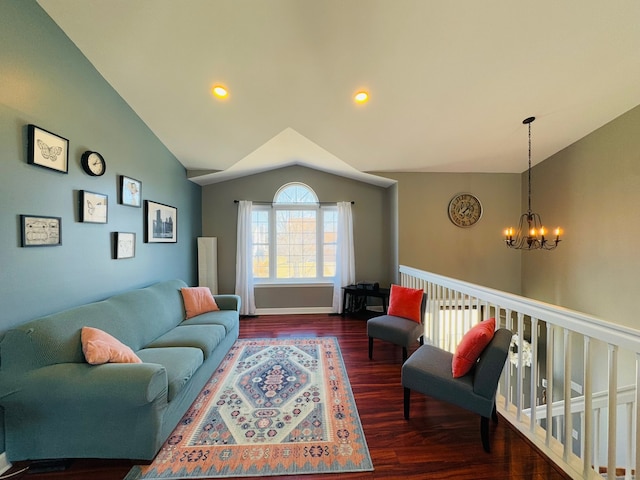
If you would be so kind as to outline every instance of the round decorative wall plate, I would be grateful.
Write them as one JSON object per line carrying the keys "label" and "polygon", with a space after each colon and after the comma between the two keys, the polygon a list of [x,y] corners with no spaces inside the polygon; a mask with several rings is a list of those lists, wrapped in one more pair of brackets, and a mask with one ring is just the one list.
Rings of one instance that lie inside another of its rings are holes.
{"label": "round decorative wall plate", "polygon": [[465,228],[472,226],[479,221],[482,215],[482,206],[479,200],[475,195],[468,193],[461,193],[453,196],[448,205],[448,214],[451,221],[456,226]]}

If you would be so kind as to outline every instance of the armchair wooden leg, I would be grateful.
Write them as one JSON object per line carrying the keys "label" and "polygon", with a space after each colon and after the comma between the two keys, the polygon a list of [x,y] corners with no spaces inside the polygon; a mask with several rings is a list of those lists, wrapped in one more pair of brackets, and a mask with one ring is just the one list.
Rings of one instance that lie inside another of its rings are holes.
{"label": "armchair wooden leg", "polygon": [[404,388],[404,417],[407,421],[409,419],[410,403],[410,389],[408,388]]}
{"label": "armchair wooden leg", "polygon": [[497,424],[498,422],[498,417],[495,402],[494,403],[492,411],[492,418],[493,422]]}
{"label": "armchair wooden leg", "polygon": [[368,355],[370,360],[372,359],[373,345],[373,337],[369,337],[368,351]]}
{"label": "armchair wooden leg", "polygon": [[483,448],[485,452],[490,453],[489,430],[489,418],[482,416],[481,419],[481,437]]}

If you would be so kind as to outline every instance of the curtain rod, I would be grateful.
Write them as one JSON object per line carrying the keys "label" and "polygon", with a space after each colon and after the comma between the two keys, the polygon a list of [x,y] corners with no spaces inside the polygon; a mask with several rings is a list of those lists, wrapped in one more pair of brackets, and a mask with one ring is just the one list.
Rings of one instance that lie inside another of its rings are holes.
{"label": "curtain rod", "polygon": [[[339,202],[312,202],[314,203],[309,203],[309,205],[313,204],[314,205],[335,205]],[[264,205],[273,205],[274,203],[275,202],[263,201],[252,201],[253,204]],[[234,203],[238,204],[240,200],[234,200]],[[352,205],[356,202],[352,201],[350,202]],[[306,205],[303,203],[301,203],[297,205]],[[292,204],[295,205],[297,204]]]}

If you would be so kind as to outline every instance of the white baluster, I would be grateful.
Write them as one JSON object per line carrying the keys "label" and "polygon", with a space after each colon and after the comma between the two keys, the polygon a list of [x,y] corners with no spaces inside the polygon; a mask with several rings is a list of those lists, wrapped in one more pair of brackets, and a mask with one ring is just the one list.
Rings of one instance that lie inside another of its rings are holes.
{"label": "white baluster", "polygon": [[531,337],[532,359],[531,367],[530,390],[530,432],[535,432],[536,423],[537,401],[538,366],[538,343],[539,327],[537,318],[531,318]]}
{"label": "white baluster", "polygon": [[[588,336],[584,336],[584,376],[583,380],[584,386],[584,396],[585,404],[584,423],[582,439],[583,451],[583,476],[587,477],[587,473],[591,470],[594,456],[594,445],[592,445],[591,440],[593,437],[593,411],[592,370],[591,347],[591,340]],[[595,450],[595,456],[597,457],[599,451]]]}
{"label": "white baluster", "polygon": [[616,436],[617,406],[617,369],[618,347],[615,345],[608,344],[609,362],[609,369],[608,373],[609,378],[608,407],[608,449],[607,478],[610,480],[615,480],[616,462],[616,450],[617,440]]}
{"label": "white baluster", "polygon": [[571,405],[572,401],[571,396],[571,372],[572,360],[571,355],[572,351],[571,338],[571,332],[568,330],[564,329],[564,418],[564,441],[563,458],[565,462],[568,462],[569,456],[572,452],[572,439],[573,425],[571,409]]}
{"label": "white baluster", "polygon": [[553,414],[552,410],[553,400],[553,374],[554,352],[554,335],[555,327],[552,325],[547,328],[547,367],[546,371],[547,379],[547,406],[546,410],[547,426],[545,440],[546,447],[550,447],[553,429],[552,426],[552,420]]}

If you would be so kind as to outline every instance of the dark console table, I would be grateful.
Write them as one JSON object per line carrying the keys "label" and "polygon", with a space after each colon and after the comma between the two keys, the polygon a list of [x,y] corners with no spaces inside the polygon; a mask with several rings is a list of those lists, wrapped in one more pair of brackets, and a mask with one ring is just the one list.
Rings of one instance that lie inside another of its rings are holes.
{"label": "dark console table", "polygon": [[387,314],[388,303],[390,292],[390,288],[385,288],[371,289],[358,287],[355,285],[350,285],[343,288],[343,303],[341,315],[344,316],[347,309],[347,300],[350,299],[360,298],[364,297],[366,302],[366,297],[382,298],[383,312]]}

